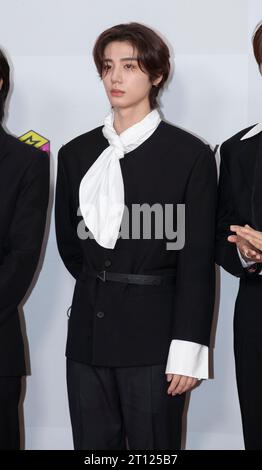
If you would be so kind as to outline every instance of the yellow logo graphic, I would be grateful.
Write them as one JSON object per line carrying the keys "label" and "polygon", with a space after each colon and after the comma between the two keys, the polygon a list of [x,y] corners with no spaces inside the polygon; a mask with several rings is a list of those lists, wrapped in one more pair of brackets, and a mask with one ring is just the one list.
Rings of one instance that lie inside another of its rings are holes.
{"label": "yellow logo graphic", "polygon": [[50,141],[36,132],[32,130],[31,130],[19,137],[19,140],[29,145],[31,145],[35,147],[44,151],[49,152],[50,150]]}

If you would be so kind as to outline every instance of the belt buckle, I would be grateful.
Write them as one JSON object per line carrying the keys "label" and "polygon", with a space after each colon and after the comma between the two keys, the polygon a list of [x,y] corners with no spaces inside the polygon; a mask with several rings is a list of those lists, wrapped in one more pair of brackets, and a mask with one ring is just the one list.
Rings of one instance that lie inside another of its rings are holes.
{"label": "belt buckle", "polygon": [[100,280],[104,282],[106,281],[106,276],[105,278],[106,274],[106,271],[104,270],[102,271],[97,274],[97,276]]}

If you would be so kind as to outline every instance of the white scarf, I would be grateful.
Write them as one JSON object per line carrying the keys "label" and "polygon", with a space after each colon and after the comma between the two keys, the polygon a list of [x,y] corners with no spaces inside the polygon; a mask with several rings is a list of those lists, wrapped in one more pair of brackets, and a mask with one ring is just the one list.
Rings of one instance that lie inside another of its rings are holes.
{"label": "white scarf", "polygon": [[119,159],[123,158],[125,154],[135,149],[151,136],[161,121],[160,113],[154,109],[139,122],[130,127],[118,135],[113,126],[114,118],[114,114],[113,110],[105,119],[102,130],[103,134],[107,139],[110,145],[100,155],[88,170],[81,181],[79,191],[79,197],[80,209],[86,226],[92,233],[97,243],[106,248],[114,248],[118,237],[124,210],[124,187],[122,173]]}

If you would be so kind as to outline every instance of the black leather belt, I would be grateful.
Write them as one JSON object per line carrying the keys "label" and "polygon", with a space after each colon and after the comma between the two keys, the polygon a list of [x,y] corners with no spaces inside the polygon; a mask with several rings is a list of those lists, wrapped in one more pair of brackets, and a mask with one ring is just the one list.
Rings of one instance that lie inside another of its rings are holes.
{"label": "black leather belt", "polygon": [[[174,284],[176,278],[175,274],[159,275],[150,275],[134,274],[116,273],[103,270],[99,272],[87,270],[85,270],[83,274],[94,276],[104,282],[109,281],[121,282],[126,283],[132,284],[149,285],[167,285]],[[80,276],[81,279],[86,277]]]}

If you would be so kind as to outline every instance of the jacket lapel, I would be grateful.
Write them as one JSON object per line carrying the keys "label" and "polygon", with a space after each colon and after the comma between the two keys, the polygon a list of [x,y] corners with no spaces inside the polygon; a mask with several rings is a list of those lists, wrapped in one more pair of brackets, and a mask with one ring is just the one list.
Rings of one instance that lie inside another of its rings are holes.
{"label": "jacket lapel", "polygon": [[254,138],[252,139],[243,141],[240,145],[240,149],[238,151],[238,159],[240,167],[241,174],[242,180],[244,180],[248,190],[252,193],[254,184],[254,177],[256,162],[256,156],[258,152],[258,147],[259,145],[258,138]]}
{"label": "jacket lapel", "polygon": [[259,135],[250,139],[240,141],[234,145],[235,153],[234,160],[232,164],[232,173],[233,171],[232,186],[233,194],[235,194],[239,212],[241,215],[243,222],[241,223],[247,223],[254,227],[254,222],[252,204],[252,196],[254,184],[254,178],[256,158],[258,147]]}

